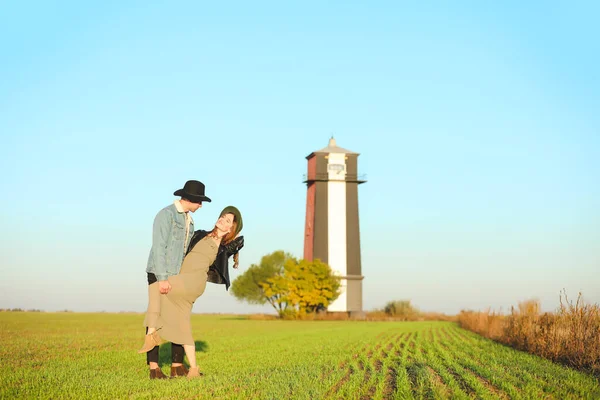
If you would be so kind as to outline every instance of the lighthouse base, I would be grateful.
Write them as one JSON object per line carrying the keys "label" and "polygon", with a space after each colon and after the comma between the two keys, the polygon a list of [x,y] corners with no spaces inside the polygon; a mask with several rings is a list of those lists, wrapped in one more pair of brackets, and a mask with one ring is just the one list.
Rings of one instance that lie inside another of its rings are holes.
{"label": "lighthouse base", "polygon": [[349,275],[341,277],[341,294],[335,301],[331,303],[327,309],[328,312],[346,312],[357,313],[362,312],[362,281],[365,277],[361,275]]}

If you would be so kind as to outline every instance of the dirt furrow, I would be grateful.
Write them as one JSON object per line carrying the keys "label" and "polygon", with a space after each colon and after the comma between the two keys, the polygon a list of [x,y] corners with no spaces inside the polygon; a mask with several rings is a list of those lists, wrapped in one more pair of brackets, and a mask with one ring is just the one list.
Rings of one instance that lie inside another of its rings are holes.
{"label": "dirt furrow", "polygon": [[473,371],[473,376],[489,391],[495,396],[501,399],[510,399],[510,397],[500,389],[495,387],[494,385],[482,376],[477,374]]}
{"label": "dirt furrow", "polygon": [[339,392],[340,388],[344,385],[349,381],[350,377],[354,372],[353,366],[349,366],[347,370],[345,375],[328,391],[327,396],[328,397],[334,394]]}
{"label": "dirt furrow", "polygon": [[388,367],[385,379],[385,386],[383,392],[383,399],[392,399],[397,390],[397,370],[393,367]]}
{"label": "dirt furrow", "polygon": [[429,366],[426,367],[432,382],[432,386],[438,389],[439,392],[445,397],[449,397],[450,391],[448,387],[445,384],[442,378],[434,369]]}

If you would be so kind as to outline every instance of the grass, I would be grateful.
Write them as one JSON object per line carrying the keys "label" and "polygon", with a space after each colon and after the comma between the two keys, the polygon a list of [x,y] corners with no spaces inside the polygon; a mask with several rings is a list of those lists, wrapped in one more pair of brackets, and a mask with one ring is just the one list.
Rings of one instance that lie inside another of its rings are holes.
{"label": "grass", "polygon": [[[182,399],[202,398],[243,399],[422,399],[527,399],[534,398],[557,399],[600,399],[599,381],[592,376],[501,345],[465,330],[450,322],[395,322],[251,320],[237,316],[193,315],[192,320],[199,364],[207,376],[190,382],[183,378],[164,381],[149,381],[144,356],[135,353],[143,341],[142,314],[106,314],[2,312],[0,316],[0,369],[0,398],[85,399]],[[161,361],[164,372],[169,373],[170,345],[161,346]]]}

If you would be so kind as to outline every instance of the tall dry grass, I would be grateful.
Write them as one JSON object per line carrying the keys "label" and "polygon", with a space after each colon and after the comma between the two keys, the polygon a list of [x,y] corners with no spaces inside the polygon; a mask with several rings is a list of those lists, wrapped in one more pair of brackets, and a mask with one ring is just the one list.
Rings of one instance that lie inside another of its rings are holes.
{"label": "tall dry grass", "polygon": [[569,299],[564,291],[560,296],[560,306],[555,313],[541,312],[540,303],[536,300],[530,300],[519,303],[517,308],[512,307],[510,315],[504,315],[488,310],[483,312],[467,311],[461,311],[458,317],[459,323],[462,327],[494,340],[524,351],[582,370],[587,370],[600,377],[600,304],[585,304],[580,292],[575,302]]}

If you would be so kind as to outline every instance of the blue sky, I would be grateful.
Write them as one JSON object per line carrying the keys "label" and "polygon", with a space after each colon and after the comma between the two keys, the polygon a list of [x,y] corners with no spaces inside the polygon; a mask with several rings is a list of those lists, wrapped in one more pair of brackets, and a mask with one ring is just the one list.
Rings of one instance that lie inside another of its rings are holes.
{"label": "blue sky", "polygon": [[[395,2],[231,2],[220,4],[152,2],[0,2],[0,188],[0,308],[14,307],[82,311],[143,311],[146,306],[145,271],[154,214],[174,200],[172,193],[188,179],[202,180],[214,201],[194,214],[197,227],[211,227],[223,206],[236,204],[244,214],[246,246],[241,255],[241,270],[278,248],[302,256],[306,188],[302,181],[308,154],[325,146],[332,134],[340,146],[360,153],[359,168],[369,181],[359,189],[365,310],[383,306],[387,300],[410,299],[422,310],[454,313],[464,308],[506,309],[524,299],[539,298],[547,311],[556,308],[561,288],[574,298],[580,290],[588,301],[600,302],[600,30],[595,20],[600,10],[596,2],[504,2],[500,4],[461,2],[450,5],[402,4]],[[250,312],[270,310],[237,302],[222,286],[210,285],[193,310],[197,312]]]}

